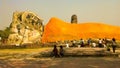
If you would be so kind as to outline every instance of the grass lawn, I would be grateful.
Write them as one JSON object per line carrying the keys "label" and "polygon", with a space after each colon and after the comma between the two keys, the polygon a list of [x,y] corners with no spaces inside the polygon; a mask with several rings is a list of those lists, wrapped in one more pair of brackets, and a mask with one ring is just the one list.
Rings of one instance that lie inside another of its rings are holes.
{"label": "grass lawn", "polygon": [[32,57],[32,55],[34,55],[38,54],[42,52],[48,51],[49,50],[53,48],[50,47],[45,47],[41,48],[36,48],[30,49],[32,48],[28,49],[30,48],[24,49],[1,49],[0,52],[0,59],[6,59],[17,58],[21,58]]}

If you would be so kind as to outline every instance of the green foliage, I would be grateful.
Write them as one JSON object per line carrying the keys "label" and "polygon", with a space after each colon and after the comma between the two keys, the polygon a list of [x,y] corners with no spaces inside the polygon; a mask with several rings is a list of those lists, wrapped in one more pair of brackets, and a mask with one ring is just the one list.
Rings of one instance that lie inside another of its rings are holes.
{"label": "green foliage", "polygon": [[9,34],[13,33],[11,32],[9,27],[7,27],[3,30],[0,30],[0,37],[3,39],[7,39],[9,35]]}

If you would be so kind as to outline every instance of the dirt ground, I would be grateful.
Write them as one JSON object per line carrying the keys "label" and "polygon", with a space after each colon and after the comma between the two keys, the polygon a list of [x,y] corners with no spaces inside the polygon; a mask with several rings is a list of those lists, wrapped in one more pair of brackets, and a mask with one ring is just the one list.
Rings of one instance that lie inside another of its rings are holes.
{"label": "dirt ground", "polygon": [[[26,57],[25,58],[26,54],[30,54],[33,53],[32,55],[34,55],[39,52],[48,50],[50,48],[44,48],[42,49],[24,49],[20,50],[22,49],[8,50],[10,49],[4,50],[0,50],[0,68],[120,68],[120,57],[64,57],[60,58],[48,57],[44,58],[46,57],[35,58],[31,57],[31,55]],[[120,49],[116,49],[118,50],[116,52],[120,54]]]}
{"label": "dirt ground", "polygon": [[16,59],[2,60],[1,58],[0,63],[0,68],[120,68],[120,58],[116,58],[112,57],[113,58],[109,57],[68,57],[60,58],[56,58],[50,57],[52,58],[36,58],[20,59]]}

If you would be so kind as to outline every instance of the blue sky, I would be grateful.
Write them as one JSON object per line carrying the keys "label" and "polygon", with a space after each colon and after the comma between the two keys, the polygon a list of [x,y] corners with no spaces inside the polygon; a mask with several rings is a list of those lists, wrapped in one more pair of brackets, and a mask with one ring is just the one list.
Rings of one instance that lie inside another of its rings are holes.
{"label": "blue sky", "polygon": [[69,22],[70,22],[71,15],[76,14],[78,18],[78,22],[80,23],[87,22],[101,22],[107,24],[120,26],[120,0],[0,0],[0,29],[4,29],[5,27],[9,26],[9,25],[12,21],[12,15],[14,11],[24,11],[28,10],[33,12],[37,14],[37,15],[45,21],[42,22],[46,25],[51,17],[55,17],[59,18],[64,21]]}

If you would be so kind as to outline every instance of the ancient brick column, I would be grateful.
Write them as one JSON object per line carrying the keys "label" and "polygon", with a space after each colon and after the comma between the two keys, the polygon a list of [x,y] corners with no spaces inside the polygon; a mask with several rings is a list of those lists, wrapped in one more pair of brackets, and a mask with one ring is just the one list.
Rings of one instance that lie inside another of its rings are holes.
{"label": "ancient brick column", "polygon": [[76,25],[77,23],[77,14],[76,16],[75,14],[71,16],[71,24],[75,23]]}

